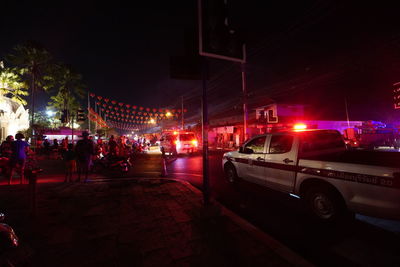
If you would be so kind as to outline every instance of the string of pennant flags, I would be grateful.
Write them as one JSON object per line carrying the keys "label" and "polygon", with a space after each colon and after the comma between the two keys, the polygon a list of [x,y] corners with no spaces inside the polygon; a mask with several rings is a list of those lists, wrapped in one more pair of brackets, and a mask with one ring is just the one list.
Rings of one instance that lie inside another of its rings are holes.
{"label": "string of pennant flags", "polygon": [[90,106],[88,110],[88,118],[102,127],[109,127],[127,130],[136,129],[140,126],[144,126],[149,124],[153,124],[157,121],[169,119],[178,119],[182,114],[187,112],[187,109],[182,110],[178,109],[152,108],[128,104],[100,96],[93,93],[89,93],[89,96],[94,99],[95,107],[94,111]]}

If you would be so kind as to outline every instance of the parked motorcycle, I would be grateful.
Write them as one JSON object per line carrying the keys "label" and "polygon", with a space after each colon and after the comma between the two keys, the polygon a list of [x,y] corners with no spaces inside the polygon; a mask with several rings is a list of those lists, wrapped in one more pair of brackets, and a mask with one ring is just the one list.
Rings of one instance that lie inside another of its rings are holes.
{"label": "parked motorcycle", "polygon": [[[13,266],[13,265],[7,255],[12,250],[17,248],[19,244],[19,240],[12,227],[11,228],[8,224],[2,223],[0,223],[0,266]],[[0,213],[0,222],[4,222],[5,216],[3,213]]]}
{"label": "parked motorcycle", "polygon": [[106,170],[117,170],[121,172],[122,173],[128,173],[132,165],[129,157],[125,158],[126,157],[109,156],[105,156],[103,157],[98,157],[94,160],[92,170],[94,173],[98,173],[102,172]]}

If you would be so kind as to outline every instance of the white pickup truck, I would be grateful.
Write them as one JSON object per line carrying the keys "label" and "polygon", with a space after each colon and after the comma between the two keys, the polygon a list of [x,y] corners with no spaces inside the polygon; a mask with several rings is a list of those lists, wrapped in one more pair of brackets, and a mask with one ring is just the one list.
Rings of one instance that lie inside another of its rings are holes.
{"label": "white pickup truck", "polygon": [[248,141],[237,151],[225,153],[223,157],[223,168],[228,181],[233,182],[238,178],[254,183],[304,199],[307,207],[313,216],[324,221],[333,221],[349,213],[359,213],[375,217],[400,220],[400,153],[390,152],[347,151],[341,134],[335,130],[307,130],[295,132],[273,133],[256,136]]}

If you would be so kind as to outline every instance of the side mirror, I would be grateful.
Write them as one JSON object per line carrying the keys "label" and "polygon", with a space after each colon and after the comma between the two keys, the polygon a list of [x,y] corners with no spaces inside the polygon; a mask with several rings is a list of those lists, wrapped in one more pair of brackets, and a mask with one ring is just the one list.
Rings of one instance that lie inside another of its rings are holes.
{"label": "side mirror", "polygon": [[246,147],[245,148],[241,147],[239,149],[239,153],[250,154],[254,153],[254,150]]}
{"label": "side mirror", "polygon": [[244,148],[244,153],[246,154],[250,154],[254,153],[254,150],[249,148]]}

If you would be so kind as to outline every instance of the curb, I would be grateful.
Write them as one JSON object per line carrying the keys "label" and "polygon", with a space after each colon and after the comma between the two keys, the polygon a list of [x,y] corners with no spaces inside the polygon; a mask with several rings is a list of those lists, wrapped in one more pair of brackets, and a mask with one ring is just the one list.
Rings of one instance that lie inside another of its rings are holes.
{"label": "curb", "polygon": [[[232,219],[234,223],[235,223],[243,229],[254,238],[258,240],[268,247],[274,252],[283,258],[291,264],[295,266],[311,267],[316,266],[309,262],[301,256],[284,245],[249,222],[234,213],[219,202],[213,199],[214,204],[215,203],[220,207],[222,214],[227,216]],[[193,192],[197,194],[202,194],[202,192],[188,182],[184,181],[174,178],[167,178],[167,180],[171,180],[179,182],[186,185]]]}

